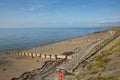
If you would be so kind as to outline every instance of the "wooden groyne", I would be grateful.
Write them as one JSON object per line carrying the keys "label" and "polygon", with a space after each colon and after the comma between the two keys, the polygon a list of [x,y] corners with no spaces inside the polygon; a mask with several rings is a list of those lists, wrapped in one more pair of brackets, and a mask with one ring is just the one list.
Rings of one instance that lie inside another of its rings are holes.
{"label": "wooden groyne", "polygon": [[92,42],[100,40],[98,39],[75,39],[71,40],[68,41],[72,42]]}
{"label": "wooden groyne", "polygon": [[71,56],[63,55],[56,55],[48,54],[50,55],[46,54],[34,53],[18,52],[7,52],[7,54],[14,55],[26,56],[27,58],[27,56],[30,57],[38,58],[36,57],[43,58],[56,59],[71,59]]}

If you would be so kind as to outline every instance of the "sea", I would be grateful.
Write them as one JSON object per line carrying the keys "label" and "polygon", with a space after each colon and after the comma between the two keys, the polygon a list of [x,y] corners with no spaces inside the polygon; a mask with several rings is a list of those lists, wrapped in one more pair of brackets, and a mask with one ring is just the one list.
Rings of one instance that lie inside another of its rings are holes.
{"label": "sea", "polygon": [[27,49],[29,49],[33,47],[41,46],[49,44],[60,41],[68,39],[75,38],[83,36],[88,35],[95,32],[106,30],[106,28],[0,28],[0,56],[5,54],[8,51],[17,51]]}

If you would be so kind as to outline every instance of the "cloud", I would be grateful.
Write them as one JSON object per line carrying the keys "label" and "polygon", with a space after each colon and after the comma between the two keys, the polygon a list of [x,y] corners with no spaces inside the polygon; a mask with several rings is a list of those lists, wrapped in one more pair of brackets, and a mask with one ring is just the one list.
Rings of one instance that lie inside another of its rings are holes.
{"label": "cloud", "polygon": [[120,26],[120,20],[104,20],[96,22],[92,23],[90,23],[86,26],[101,26],[99,27],[104,26]]}
{"label": "cloud", "polygon": [[45,7],[42,5],[34,5],[36,4],[32,5],[28,8],[28,10],[33,11],[40,8]]}
{"label": "cloud", "polygon": [[120,20],[101,20],[103,21],[99,21],[99,23],[113,23],[120,22]]}
{"label": "cloud", "polygon": [[46,6],[42,5],[34,4],[30,4],[26,6],[19,9],[26,11],[33,11],[41,9],[42,8]]}
{"label": "cloud", "polygon": [[108,26],[120,26],[120,20],[104,20],[98,23],[101,25]]}
{"label": "cloud", "polygon": [[29,6],[28,10],[33,11],[37,9],[45,7],[49,7],[51,5],[58,3],[58,0],[27,0],[25,1],[29,4],[26,4]]}
{"label": "cloud", "polygon": [[55,0],[42,0],[44,1],[38,0],[28,0],[26,1],[27,3],[26,7],[22,8],[24,10],[32,11],[46,7],[50,7],[49,6],[54,4],[58,2]]}

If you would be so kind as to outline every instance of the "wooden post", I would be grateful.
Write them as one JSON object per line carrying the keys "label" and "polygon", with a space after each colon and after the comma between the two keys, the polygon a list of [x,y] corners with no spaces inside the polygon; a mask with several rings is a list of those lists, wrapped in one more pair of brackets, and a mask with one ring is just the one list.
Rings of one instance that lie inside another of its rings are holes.
{"label": "wooden post", "polygon": [[40,56],[41,58],[41,53]]}
{"label": "wooden post", "polygon": [[65,55],[65,59],[67,59],[67,55]]}
{"label": "wooden post", "polygon": [[45,53],[45,57],[46,59],[46,55]]}
{"label": "wooden post", "polygon": [[50,60],[51,58],[51,53],[50,55]]}
{"label": "wooden post", "polygon": [[20,55],[20,52],[17,54]]}
{"label": "wooden post", "polygon": [[57,55],[55,55],[55,59],[57,59]]}
{"label": "wooden post", "polygon": [[24,54],[26,56],[27,56],[25,52]]}
{"label": "wooden post", "polygon": [[29,56],[30,56],[29,52],[28,55]]}
{"label": "wooden post", "polygon": [[34,58],[33,54],[31,54],[32,58]]}

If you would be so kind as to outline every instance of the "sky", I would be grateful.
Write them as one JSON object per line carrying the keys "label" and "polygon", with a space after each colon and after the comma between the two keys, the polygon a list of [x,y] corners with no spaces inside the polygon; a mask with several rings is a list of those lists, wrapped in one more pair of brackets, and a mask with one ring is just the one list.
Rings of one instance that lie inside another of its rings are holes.
{"label": "sky", "polygon": [[8,28],[14,27],[18,28],[25,27],[84,27],[103,26],[119,26],[120,24],[120,0],[0,0],[0,28]]}

